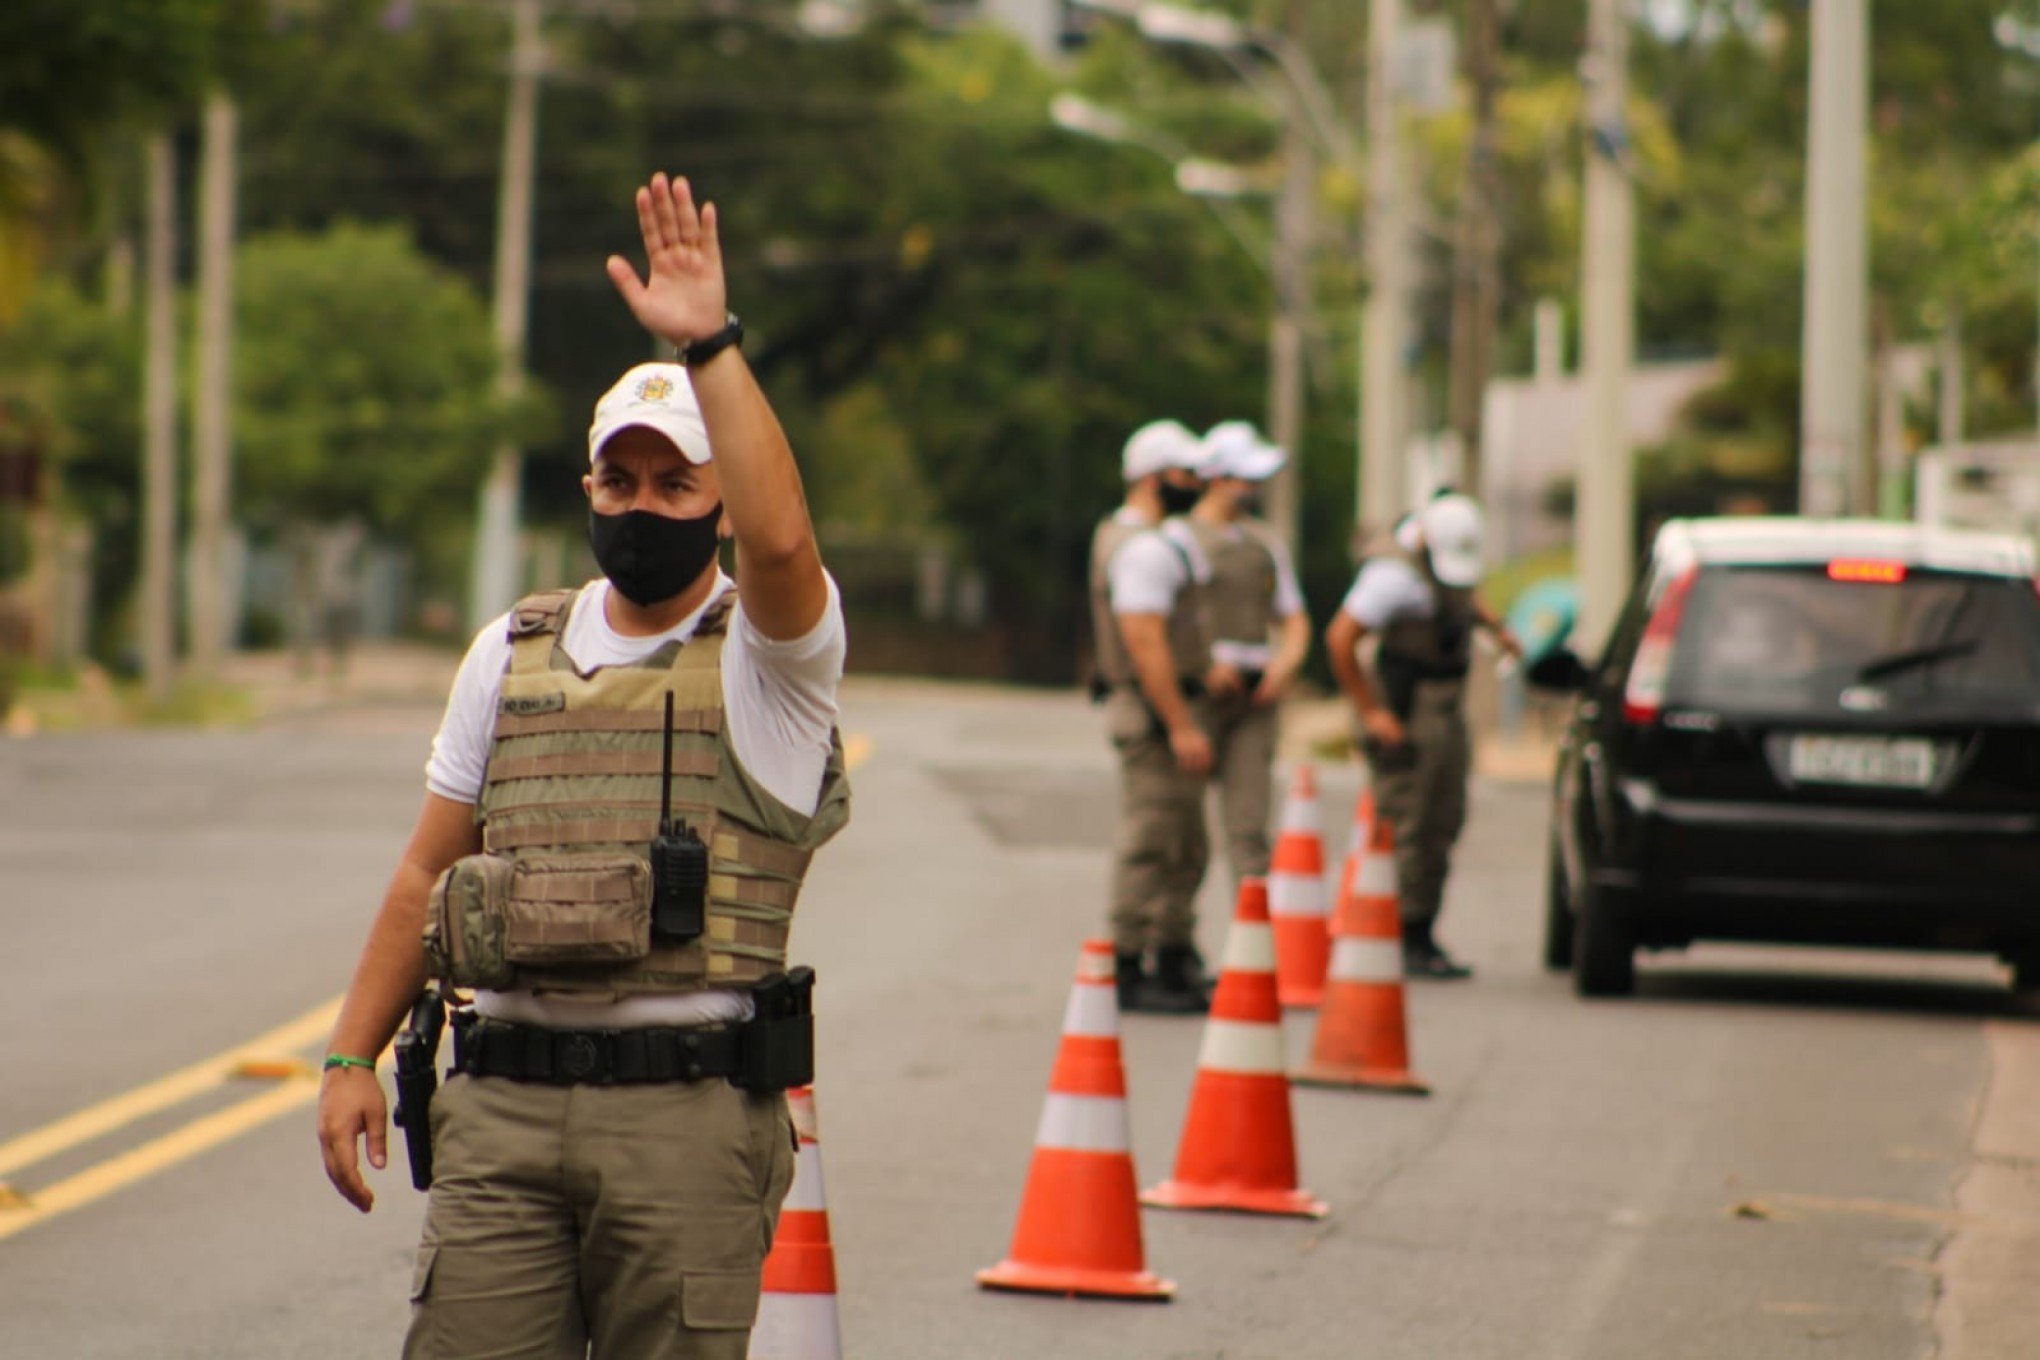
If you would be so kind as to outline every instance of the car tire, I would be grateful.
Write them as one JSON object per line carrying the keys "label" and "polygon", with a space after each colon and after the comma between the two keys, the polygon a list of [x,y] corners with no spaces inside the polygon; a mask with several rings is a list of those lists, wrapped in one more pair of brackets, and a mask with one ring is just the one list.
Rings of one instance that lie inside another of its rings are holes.
{"label": "car tire", "polygon": [[1575,921],[1570,887],[1558,841],[1554,836],[1548,851],[1543,949],[1543,961],[1546,969],[1554,972],[1567,970],[1572,966],[1575,949]]}
{"label": "car tire", "polygon": [[1575,991],[1583,997],[1623,996],[1633,993],[1635,982],[1634,960],[1636,944],[1634,927],[1606,891],[1586,882],[1578,890],[1579,907],[1572,944],[1572,963]]}

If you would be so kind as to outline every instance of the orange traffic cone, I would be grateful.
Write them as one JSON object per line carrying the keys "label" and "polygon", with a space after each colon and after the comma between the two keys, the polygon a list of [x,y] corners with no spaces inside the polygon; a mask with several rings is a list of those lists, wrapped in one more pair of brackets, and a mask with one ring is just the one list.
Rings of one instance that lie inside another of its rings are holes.
{"label": "orange traffic cone", "polygon": [[1418,1095],[1428,1094],[1430,1089],[1409,1070],[1402,950],[1393,853],[1393,832],[1386,818],[1375,817],[1365,852],[1353,866],[1349,888],[1341,894],[1332,929],[1332,955],[1309,1059],[1293,1077],[1298,1084],[1371,1089]]}
{"label": "orange traffic cone", "polygon": [[1280,822],[1266,882],[1274,945],[1278,999],[1284,1007],[1313,1007],[1319,1003],[1328,964],[1330,945],[1324,878],[1324,857],[1312,768],[1308,763],[1297,764]]}
{"label": "orange traffic cone", "polygon": [[1198,1066],[1172,1179],[1142,1194],[1140,1202],[1159,1208],[1225,1210],[1322,1218],[1329,1208],[1297,1187],[1295,1142],[1288,1081],[1284,1073],[1281,1011],[1277,995],[1266,882],[1249,877],[1241,882],[1235,920],[1227,941],[1224,963],[1203,1035]]}
{"label": "orange traffic cone", "polygon": [[1146,1271],[1130,1147],[1111,944],[1089,939],[1083,944],[1016,1226],[1006,1259],[975,1276],[987,1288],[1077,1296],[1167,1301],[1176,1286]]}
{"label": "orange traffic cone", "polygon": [[773,1243],[764,1263],[759,1309],[747,1352],[748,1360],[841,1360],[834,1259],[827,1214],[812,1087],[800,1087],[786,1093],[799,1146],[794,1176],[782,1209]]}

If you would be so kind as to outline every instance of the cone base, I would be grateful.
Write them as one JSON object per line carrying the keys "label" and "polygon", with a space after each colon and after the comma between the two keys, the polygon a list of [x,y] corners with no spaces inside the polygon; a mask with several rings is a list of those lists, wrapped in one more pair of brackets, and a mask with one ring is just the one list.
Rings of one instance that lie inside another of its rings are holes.
{"label": "cone base", "polygon": [[1311,1062],[1296,1071],[1290,1077],[1292,1084],[1323,1088],[1362,1090],[1426,1097],[1432,1092],[1430,1086],[1406,1070],[1349,1067]]}
{"label": "cone base", "polygon": [[1329,1213],[1329,1206],[1299,1189],[1282,1189],[1220,1184],[1195,1184],[1170,1180],[1141,1193],[1140,1202],[1148,1207],[1192,1211],[1226,1211],[1269,1215],[1323,1218]]}
{"label": "cone base", "polygon": [[979,1286],[996,1290],[1135,1301],[1167,1302],[1172,1298],[1177,1285],[1145,1271],[1130,1272],[1037,1265],[1008,1259],[975,1274]]}

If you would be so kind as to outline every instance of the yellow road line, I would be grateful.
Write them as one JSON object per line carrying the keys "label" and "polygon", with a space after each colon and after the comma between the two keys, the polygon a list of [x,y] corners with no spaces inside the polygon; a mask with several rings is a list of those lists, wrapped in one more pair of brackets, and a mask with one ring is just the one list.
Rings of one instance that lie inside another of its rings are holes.
{"label": "yellow road line", "polygon": [[28,1166],[179,1103],[224,1082],[241,1062],[282,1057],[331,1031],[341,1000],[336,997],[275,1029],[224,1052],[0,1144],[0,1175]]}
{"label": "yellow road line", "polygon": [[299,1077],[196,1120],[165,1135],[32,1194],[25,1209],[0,1209],[0,1240],[44,1220],[99,1199],[144,1178],[208,1150],[248,1130],[312,1102],[319,1089],[317,1081]]}

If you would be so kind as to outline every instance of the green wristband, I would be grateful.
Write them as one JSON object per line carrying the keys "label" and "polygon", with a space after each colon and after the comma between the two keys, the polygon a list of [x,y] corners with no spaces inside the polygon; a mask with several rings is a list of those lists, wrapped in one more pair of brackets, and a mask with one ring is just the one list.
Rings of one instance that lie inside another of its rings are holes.
{"label": "green wristband", "polygon": [[329,1052],[324,1059],[323,1070],[329,1070],[345,1067],[356,1067],[373,1071],[376,1066],[375,1062],[357,1057]]}

